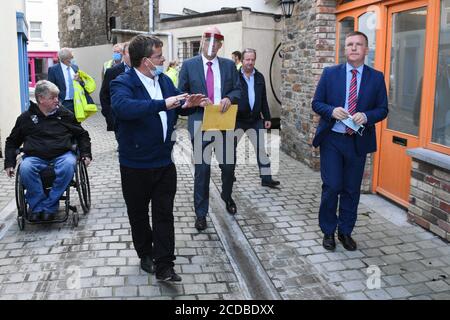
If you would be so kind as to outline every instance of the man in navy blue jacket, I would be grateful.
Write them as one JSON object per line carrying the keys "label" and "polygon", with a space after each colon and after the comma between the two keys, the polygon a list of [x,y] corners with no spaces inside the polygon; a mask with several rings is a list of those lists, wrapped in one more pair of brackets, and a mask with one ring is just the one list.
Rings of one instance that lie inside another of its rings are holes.
{"label": "man in navy blue jacket", "polygon": [[74,91],[73,80],[78,81],[84,88],[84,83],[79,77],[77,73],[80,68],[75,64],[75,60],[73,56],[72,50],[68,48],[62,48],[58,53],[59,63],[58,63],[48,68],[48,81],[54,83],[58,88],[60,92],[58,97],[61,104],[71,111],[73,114],[74,110]]}
{"label": "man in navy blue jacket", "polygon": [[[132,68],[111,82],[111,104],[115,115],[119,148],[119,157],[123,195],[126,202],[134,246],[141,261],[141,268],[150,273],[155,272],[157,280],[181,281],[181,277],[174,272],[174,228],[173,205],[177,183],[176,169],[171,157],[173,146],[175,142],[171,139],[178,113],[188,114],[186,109],[207,104],[203,95],[192,95],[182,94],[174,86],[170,78],[162,73],[164,58],[161,53],[163,44],[159,38],[145,35],[138,35],[132,39],[129,45],[129,52]],[[149,204],[151,200],[152,206],[152,227],[149,222]]]}
{"label": "man in navy blue jacket", "polygon": [[[385,119],[388,113],[388,102],[384,77],[382,73],[364,65],[365,58],[368,53],[368,40],[366,35],[360,32],[352,32],[346,35],[345,44],[345,52],[347,63],[324,69],[312,102],[312,107],[321,117],[313,142],[314,147],[320,146],[320,162],[322,183],[322,194],[319,212],[319,225],[324,234],[323,247],[328,250],[335,250],[335,244],[334,234],[338,228],[338,238],[346,249],[350,251],[356,250],[357,246],[351,235],[357,219],[357,209],[359,201],[361,185],[367,153],[376,152],[376,139],[375,124]],[[339,197],[339,216],[335,215]]]}

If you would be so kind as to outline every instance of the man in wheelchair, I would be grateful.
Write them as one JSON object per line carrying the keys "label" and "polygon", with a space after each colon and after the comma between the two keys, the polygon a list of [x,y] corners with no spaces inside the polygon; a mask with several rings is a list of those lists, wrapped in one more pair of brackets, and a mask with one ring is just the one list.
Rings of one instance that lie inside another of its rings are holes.
{"label": "man in wheelchair", "polygon": [[[10,135],[6,140],[5,151],[5,169],[8,176],[13,178],[15,169],[17,149],[23,144],[23,155],[19,170],[20,178],[26,190],[25,196],[31,212],[29,221],[50,221],[54,219],[59,207],[59,200],[73,178],[76,164],[76,155],[73,150],[73,139],[77,141],[81,159],[88,166],[92,158],[90,138],[88,132],[82,128],[71,111],[60,105],[58,99],[59,89],[52,83],[42,79],[36,84],[35,93],[37,104],[30,101],[30,108],[18,117]],[[45,193],[40,176],[40,172],[46,169],[50,165],[54,165],[55,179],[47,197]]]}

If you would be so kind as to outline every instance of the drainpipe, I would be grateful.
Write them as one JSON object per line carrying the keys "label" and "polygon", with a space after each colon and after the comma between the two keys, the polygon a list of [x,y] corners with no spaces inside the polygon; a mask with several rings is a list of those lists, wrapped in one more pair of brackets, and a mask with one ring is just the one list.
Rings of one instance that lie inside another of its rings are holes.
{"label": "drainpipe", "polygon": [[149,32],[151,35],[154,31],[154,0],[150,0],[149,3]]}

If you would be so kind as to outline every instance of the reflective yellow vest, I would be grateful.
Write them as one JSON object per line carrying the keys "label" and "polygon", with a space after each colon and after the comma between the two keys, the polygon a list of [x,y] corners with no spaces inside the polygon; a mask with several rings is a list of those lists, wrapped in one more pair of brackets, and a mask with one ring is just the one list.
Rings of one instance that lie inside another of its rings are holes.
{"label": "reflective yellow vest", "polygon": [[178,87],[178,73],[176,69],[171,67],[167,69],[165,73],[172,81],[175,87]]}
{"label": "reflective yellow vest", "polygon": [[90,116],[97,112],[97,108],[96,104],[88,103],[86,98],[85,91],[89,94],[95,91],[96,87],[95,80],[86,73],[80,70],[79,69],[78,74],[85,85],[84,89],[78,81],[73,80],[74,88],[74,108],[75,116],[78,122],[81,122],[85,120]]}

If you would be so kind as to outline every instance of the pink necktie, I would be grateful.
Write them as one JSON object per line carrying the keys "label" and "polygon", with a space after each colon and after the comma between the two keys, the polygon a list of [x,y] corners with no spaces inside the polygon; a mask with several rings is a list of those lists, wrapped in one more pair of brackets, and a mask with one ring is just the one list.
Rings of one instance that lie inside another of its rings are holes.
{"label": "pink necktie", "polygon": [[[358,70],[354,69],[350,72],[352,72],[352,76],[350,86],[348,101],[348,113],[353,116],[356,112],[357,100],[357,74]],[[346,127],[346,133],[350,135],[354,133],[354,132],[355,131],[348,127]]]}
{"label": "pink necktie", "polygon": [[210,61],[208,62],[207,63],[208,67],[206,77],[206,81],[208,97],[211,101],[213,104],[214,102],[214,76],[212,68],[212,62]]}

